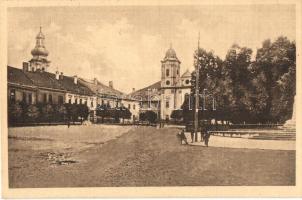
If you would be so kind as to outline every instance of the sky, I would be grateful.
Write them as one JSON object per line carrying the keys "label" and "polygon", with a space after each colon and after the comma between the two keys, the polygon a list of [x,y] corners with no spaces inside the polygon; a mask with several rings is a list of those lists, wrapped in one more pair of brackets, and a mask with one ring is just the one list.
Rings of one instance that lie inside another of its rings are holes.
{"label": "sky", "polygon": [[132,92],[132,88],[140,89],[160,80],[161,72],[161,61],[171,44],[181,62],[181,74],[188,69],[193,71],[193,53],[197,47],[198,35],[200,31],[200,46],[224,59],[229,48],[235,43],[241,46],[251,47],[255,56],[256,49],[261,47],[263,41],[267,39],[275,40],[279,36],[284,36],[294,41],[296,37],[295,6],[284,5],[225,5],[173,6],[110,6],[88,7],[40,7],[8,8],[8,65],[21,68],[24,61],[28,61],[32,58],[30,51],[35,47],[35,37],[39,31],[40,25],[46,38],[44,43],[49,53],[48,59],[52,62],[48,70],[52,72],[59,71],[71,76],[76,75],[88,79],[96,78],[108,86],[108,81],[113,81],[114,88],[126,93]]}

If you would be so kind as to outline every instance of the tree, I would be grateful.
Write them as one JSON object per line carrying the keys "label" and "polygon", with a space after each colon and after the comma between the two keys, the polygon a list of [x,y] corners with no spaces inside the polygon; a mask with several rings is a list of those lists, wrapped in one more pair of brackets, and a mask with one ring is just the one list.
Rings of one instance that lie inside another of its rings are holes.
{"label": "tree", "polygon": [[37,118],[38,118],[40,113],[39,114],[39,109],[34,105],[32,104],[28,106],[25,112],[26,121],[33,122],[35,122]]}
{"label": "tree", "polygon": [[45,104],[43,105],[42,106],[41,111],[41,115],[44,120],[48,122],[51,122],[54,118],[53,119],[54,114],[54,110],[52,105],[50,104]]}
{"label": "tree", "polygon": [[183,111],[181,110],[173,110],[171,114],[171,118],[175,119],[176,120],[181,120],[183,117]]}
{"label": "tree", "polygon": [[22,107],[21,106],[18,102],[14,103],[10,103],[8,107],[8,117],[9,123],[13,123],[20,122],[21,120],[22,115],[23,111]]}
{"label": "tree", "polygon": [[124,124],[124,119],[131,119],[132,114],[128,108],[123,106],[122,105],[119,109],[120,113],[120,117],[122,118]]}
{"label": "tree", "polygon": [[104,123],[104,119],[105,117],[109,117],[109,110],[110,106],[106,104],[101,105],[97,106],[96,115],[102,118],[102,123]]}
{"label": "tree", "polygon": [[[255,74],[255,83],[258,90],[267,96],[264,103],[265,108],[261,110],[261,115],[266,116],[265,122],[284,122],[282,115],[287,117],[290,116],[292,105],[288,105],[294,101],[295,91],[295,79],[296,57],[296,47],[295,42],[291,42],[285,37],[279,37],[273,43],[269,40],[264,41],[261,48],[257,50],[256,58],[255,63],[253,66],[253,71]],[[288,76],[293,80],[292,84],[289,80],[286,76]],[[280,104],[285,103],[287,107],[286,109]],[[277,92],[281,92],[281,91],[285,92],[277,94]],[[288,88],[287,92],[283,89]]]}
{"label": "tree", "polygon": [[79,116],[81,120],[81,124],[83,121],[83,120],[87,120],[89,115],[89,109],[87,105],[85,104],[79,104],[77,105],[78,107],[78,116]]}
{"label": "tree", "polygon": [[148,110],[148,111],[145,112],[146,120],[150,123],[148,124],[154,123],[155,123],[155,122],[157,118],[157,114],[153,111]]}
{"label": "tree", "polygon": [[58,104],[54,106],[54,112],[55,118],[59,121],[64,121],[66,116],[67,116],[67,109],[64,105],[60,104]]}

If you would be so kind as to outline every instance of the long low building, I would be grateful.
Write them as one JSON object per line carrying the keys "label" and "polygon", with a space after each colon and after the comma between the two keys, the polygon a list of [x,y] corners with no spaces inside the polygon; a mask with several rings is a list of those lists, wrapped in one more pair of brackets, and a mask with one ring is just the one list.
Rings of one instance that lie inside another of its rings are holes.
{"label": "long low building", "polygon": [[8,93],[8,99],[9,103],[22,102],[29,104],[37,104],[41,103],[46,104],[62,104],[66,103],[73,104],[86,104],[89,109],[90,115],[90,120],[96,121],[96,111],[98,106],[104,104],[108,104],[112,107],[115,107],[123,105],[128,108],[132,114],[131,120],[138,120],[139,103],[134,99],[119,91],[113,88],[113,82],[110,82],[108,87],[96,79],[90,81],[77,76],[67,76],[57,70],[54,74],[47,71],[50,66],[50,62],[47,58],[49,53],[46,49],[44,43],[45,37],[41,29],[36,37],[36,45],[31,52],[32,56],[33,56],[31,60],[27,62],[23,62],[22,68],[18,68],[10,66],[7,67]]}

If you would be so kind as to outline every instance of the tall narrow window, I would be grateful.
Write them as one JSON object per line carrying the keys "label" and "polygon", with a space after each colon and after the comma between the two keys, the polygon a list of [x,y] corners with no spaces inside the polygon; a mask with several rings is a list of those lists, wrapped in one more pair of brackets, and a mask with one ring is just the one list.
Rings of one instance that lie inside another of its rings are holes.
{"label": "tall narrow window", "polygon": [[13,103],[15,103],[16,99],[16,94],[15,96],[16,92],[15,89],[11,89],[10,92],[10,101]]}
{"label": "tall narrow window", "polygon": [[169,76],[169,69],[166,69],[166,76]]}
{"label": "tall narrow window", "polygon": [[135,110],[136,106],[135,108],[135,104],[133,104],[133,110]]}
{"label": "tall narrow window", "polygon": [[59,104],[63,104],[63,96],[59,95],[61,96],[58,96],[58,102]]}
{"label": "tall narrow window", "polygon": [[71,97],[68,102],[70,105],[71,103]]}
{"label": "tall narrow window", "polygon": [[29,93],[28,98],[29,104],[32,104],[32,93]]}
{"label": "tall narrow window", "polygon": [[169,108],[169,101],[166,101],[166,108]]}
{"label": "tall narrow window", "polygon": [[26,102],[26,93],[24,91],[22,94],[22,100],[25,104]]}
{"label": "tall narrow window", "polygon": [[131,107],[130,103],[129,105],[128,103],[128,109],[132,108]]}
{"label": "tall narrow window", "polygon": [[43,94],[43,102],[46,103],[47,103],[47,94]]}
{"label": "tall narrow window", "polygon": [[80,99],[80,104],[82,104],[82,99]]}
{"label": "tall narrow window", "polygon": [[49,103],[52,103],[52,96],[53,95],[49,94]]}
{"label": "tall narrow window", "polygon": [[76,97],[75,102],[75,104],[78,104],[78,99]]}
{"label": "tall narrow window", "polygon": [[93,101],[91,101],[91,107],[94,107]]}

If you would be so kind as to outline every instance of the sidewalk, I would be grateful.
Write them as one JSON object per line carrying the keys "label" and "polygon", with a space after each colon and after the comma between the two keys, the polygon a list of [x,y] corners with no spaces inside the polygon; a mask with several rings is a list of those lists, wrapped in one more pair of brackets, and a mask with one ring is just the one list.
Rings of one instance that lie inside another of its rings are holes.
{"label": "sidewalk", "polygon": [[[282,150],[295,150],[296,141],[290,141],[270,140],[257,140],[241,138],[234,138],[228,137],[214,136],[212,134],[209,140],[209,146],[214,147],[218,147],[237,148],[258,149]],[[190,145],[203,146],[204,146],[204,142],[200,142],[200,133],[198,136],[198,142],[191,143],[191,138],[190,133],[185,134]]]}

